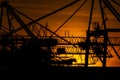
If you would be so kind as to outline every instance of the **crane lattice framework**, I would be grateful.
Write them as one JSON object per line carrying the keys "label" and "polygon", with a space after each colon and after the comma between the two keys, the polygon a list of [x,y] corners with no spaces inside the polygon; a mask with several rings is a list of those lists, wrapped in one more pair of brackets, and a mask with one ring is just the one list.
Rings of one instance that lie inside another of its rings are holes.
{"label": "crane lattice framework", "polygon": [[[99,23],[95,22],[97,23],[94,23],[95,27],[94,25],[94,30],[91,30],[91,26],[90,26],[92,18],[92,16],[94,5],[94,0],[92,0],[92,2],[90,14],[90,18],[88,26],[88,30],[86,34],[87,34],[87,37],[85,43],[86,44],[88,45],[85,47],[86,52],[85,59],[85,65],[87,68],[88,64],[88,57],[91,52],[90,51],[91,47],[93,51],[93,53],[94,53],[96,54],[102,63],[104,68],[105,66],[106,68],[106,62],[107,54],[109,54],[107,50],[108,44],[109,43],[112,47],[114,50],[114,51],[120,60],[120,56],[119,55],[111,43],[109,39],[108,34],[110,32],[119,32],[120,29],[114,29],[116,28],[111,29],[107,29],[106,21],[107,19],[105,14],[104,7],[105,6],[109,9],[118,21],[119,23],[120,21],[120,15],[115,8],[114,9],[109,0],[99,0],[100,10],[102,19],[103,27],[101,30],[100,27]],[[101,37],[102,35],[103,39],[104,40],[100,41],[99,40]],[[93,37],[92,39],[90,38]],[[102,58],[101,56],[102,54]]]}
{"label": "crane lattice framework", "polygon": [[[91,25],[92,23],[92,19],[94,10],[94,6],[95,0],[92,0],[91,8],[90,12],[90,16],[88,25],[88,29],[86,33],[86,40],[84,37],[81,41],[81,39],[75,40],[76,39],[75,37],[71,37],[71,40],[68,41],[72,41],[73,44],[78,45],[81,50],[77,49],[77,48],[75,49],[71,47],[70,49],[68,48],[69,46],[65,48],[67,52],[71,54],[72,53],[74,54],[85,55],[85,59],[82,59],[86,61],[84,62],[83,60],[83,64],[81,60],[81,65],[84,64],[86,68],[90,64],[95,64],[96,62],[96,58],[94,57],[96,57],[100,60],[103,65],[103,67],[106,67],[106,64],[107,58],[111,58],[113,57],[112,54],[114,52],[118,58],[119,59],[120,59],[119,50],[119,37],[108,37],[109,32],[112,33],[117,33],[115,32],[119,33],[120,32],[120,28],[107,28],[107,21],[108,19],[105,13],[105,7],[108,8],[108,9],[116,19],[118,22],[119,24],[120,20],[120,15],[118,11],[114,8],[110,2],[110,0],[99,0],[100,15],[102,18],[102,23],[100,26],[99,22],[94,22],[92,27]],[[83,4],[84,6],[84,4],[87,0],[80,6],[80,8]],[[116,1],[112,1],[114,2],[116,3]],[[116,4],[118,5],[120,4],[118,3]],[[63,47],[63,51],[64,53],[64,49]],[[92,60],[92,61],[89,60],[93,59]],[[78,9],[80,9],[79,7]],[[115,40],[116,38],[116,42]],[[75,42],[76,40],[76,44]],[[69,38],[70,40],[70,37]],[[70,50],[72,51],[69,51]]]}
{"label": "crane lattice framework", "polygon": [[[111,32],[120,32],[120,27],[119,29],[113,28],[107,28],[106,25],[106,16],[104,11],[104,7],[105,5],[117,20],[119,23],[120,21],[120,15],[116,9],[111,5],[110,0],[103,0],[99,0],[100,10],[102,18],[102,26],[99,25],[99,22],[95,22],[93,27],[92,25],[91,27],[92,21],[92,16],[94,9],[94,0],[92,0],[91,8],[90,12],[90,16],[88,25],[88,29],[86,33],[86,37],[79,37],[67,36],[69,37],[63,36],[59,36],[59,35],[55,33],[66,23],[72,18],[75,13],[89,0],[85,0],[73,14],[67,19],[66,20],[57,30],[53,32],[53,31],[47,28],[48,26],[41,25],[38,21],[39,21],[60,11],[76,3],[82,1],[80,0],[76,0],[52,12],[35,20],[34,20],[21,12],[17,10],[10,5],[9,4],[6,0],[1,3],[0,14],[0,52],[3,54],[15,54],[15,58],[16,56],[21,56],[20,54],[27,56],[33,56],[32,54],[36,53],[37,54],[33,57],[37,57],[39,58],[36,61],[36,62],[40,60],[41,63],[57,65],[57,66],[72,65],[74,65],[72,63],[77,60],[71,58],[65,59],[65,58],[67,54],[76,55],[76,54],[80,56],[81,60],[80,64],[74,64],[77,65],[83,65],[86,67],[91,64],[95,64],[98,60],[99,59],[103,65],[103,67],[106,67],[106,60],[107,58],[111,58],[113,57],[111,53],[111,51],[115,51],[114,52],[120,60],[120,48],[117,49],[116,47],[120,47],[120,38],[118,37],[108,37],[108,33]],[[46,31],[47,31],[53,34],[51,36],[47,36]],[[118,5],[120,4],[115,1],[116,0],[111,0],[112,1]],[[65,55],[61,57],[64,59],[62,60],[60,56],[60,55]],[[39,56],[43,56],[42,57],[38,57],[38,55],[39,53]],[[29,52],[30,54],[25,54]],[[2,62],[0,64],[4,65]],[[24,63],[25,59],[23,59]]]}

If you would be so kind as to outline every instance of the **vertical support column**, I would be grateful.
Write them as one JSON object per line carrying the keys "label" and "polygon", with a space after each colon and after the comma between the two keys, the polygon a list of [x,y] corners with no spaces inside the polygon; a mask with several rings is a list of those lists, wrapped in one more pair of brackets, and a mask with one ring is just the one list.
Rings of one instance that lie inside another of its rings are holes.
{"label": "vertical support column", "polygon": [[89,53],[89,49],[90,45],[89,47],[90,39],[90,34],[89,36],[90,31],[90,27],[92,19],[92,15],[94,6],[94,0],[92,0],[91,8],[89,21],[87,34],[86,37],[87,35],[86,43],[87,43],[86,47],[87,46],[86,50],[85,59],[85,67],[88,67],[88,63]]}
{"label": "vertical support column", "polygon": [[103,59],[103,67],[106,67],[106,57],[107,49],[107,45],[108,35],[106,27],[106,23],[104,15],[104,12],[102,8],[102,0],[99,0],[101,13],[103,23],[104,27],[104,46]]}
{"label": "vertical support column", "polygon": [[86,44],[86,48],[85,61],[85,67],[88,67],[88,63],[89,53],[89,48],[90,36],[88,30],[86,34],[87,34]]}
{"label": "vertical support column", "polygon": [[[11,25],[10,14],[9,12],[6,7],[7,18],[8,22],[8,26],[11,33],[12,31],[12,27]],[[11,34],[10,37],[10,42],[9,40],[10,43],[8,44],[11,44],[11,51],[13,54],[15,46],[14,45],[13,34]]]}

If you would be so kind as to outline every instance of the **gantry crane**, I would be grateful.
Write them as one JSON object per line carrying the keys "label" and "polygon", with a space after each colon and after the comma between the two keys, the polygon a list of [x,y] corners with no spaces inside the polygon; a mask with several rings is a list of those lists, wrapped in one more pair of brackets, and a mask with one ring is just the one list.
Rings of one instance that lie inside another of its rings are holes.
{"label": "gantry crane", "polygon": [[[11,6],[8,1],[4,0],[1,4],[0,13],[0,51],[2,55],[1,56],[1,65],[6,66],[21,65],[25,65],[26,63],[31,64],[32,60],[33,64],[40,65],[38,64],[56,65],[58,66],[62,64],[62,66],[67,65],[73,65],[72,63],[76,61],[76,59],[74,58],[70,58],[66,59],[65,57],[60,57],[61,54],[67,55],[66,54],[76,55],[74,54],[80,55],[81,61],[82,62],[78,65],[83,65],[86,67],[91,64],[95,64],[98,60],[99,59],[102,63],[104,68],[105,66],[106,68],[106,59],[109,58],[113,58],[112,54],[108,52],[108,46],[111,46],[113,50],[120,60],[120,56],[119,51],[116,50],[115,46],[120,46],[120,44],[118,43],[112,42],[112,40],[117,37],[108,37],[108,33],[111,32],[118,32],[120,31],[119,27],[118,29],[114,28],[107,28],[106,25],[106,17],[105,12],[103,6],[106,6],[115,17],[119,23],[120,19],[120,15],[118,11],[113,7],[112,6],[109,0],[99,0],[100,10],[102,18],[102,25],[101,27],[99,22],[94,22],[93,26],[91,26],[92,22],[92,16],[94,9],[94,0],[92,0],[90,15],[88,26],[88,30],[86,32],[86,37],[71,37],[61,36],[55,33],[60,29],[60,28],[69,21],[88,0],[86,0],[75,10],[71,16],[67,18],[59,28],[55,31],[53,31],[47,28],[49,26],[47,25],[43,25],[38,22],[39,21],[58,12],[75,4],[80,1],[82,0],[76,0],[52,12],[35,20],[29,17]],[[46,31],[53,33],[49,36],[46,36]],[[113,0],[112,1],[118,5],[120,4]],[[5,57],[8,60],[4,60]],[[90,59],[92,59],[91,63]],[[116,38],[119,39],[119,37]]]}
{"label": "gantry crane", "polygon": [[[30,21],[28,22],[34,22],[34,20],[28,17],[15,9],[11,6],[9,5],[8,1],[3,1],[1,4],[0,22],[0,48],[1,58],[0,63],[2,67],[8,68],[14,66],[22,66],[28,64],[32,64],[32,61],[34,65],[41,65],[39,64],[43,63],[47,64],[51,56],[51,46],[57,45],[57,41],[58,40],[46,37],[43,37],[47,35],[46,34],[45,29],[44,29],[41,27],[36,27],[36,24],[32,23],[28,26],[27,24],[26,26],[25,20]],[[39,26],[43,26],[44,25],[42,25],[38,23]],[[45,26],[43,27],[47,28],[47,26]],[[21,18],[20,16],[24,16]],[[24,20],[22,19],[24,18]],[[39,54],[40,52],[40,56]],[[40,57],[37,57],[38,56]]]}
{"label": "gantry crane", "polygon": [[[62,37],[58,35],[54,32],[47,28],[47,25],[45,26],[37,22],[38,21],[48,16],[57,12],[57,10],[40,18],[36,20],[34,20],[31,18],[22,13],[14,8],[10,5],[9,6],[9,1],[6,0],[1,3],[0,26],[0,43],[1,61],[1,66],[4,67],[10,68],[13,66],[21,67],[25,65],[29,64],[29,67],[31,64],[38,65],[42,65],[40,66],[46,65],[48,66],[50,64],[52,55],[51,47],[57,45],[58,43],[57,39],[55,39],[51,37],[46,37],[46,30],[55,35],[66,42],[70,44],[73,44],[69,42]],[[60,10],[65,8],[78,1],[75,1],[61,8]],[[28,22],[30,23],[25,23]],[[21,17],[22,15],[22,19]],[[7,60],[4,60],[5,59]]]}
{"label": "gantry crane", "polygon": [[[119,23],[120,21],[120,15],[117,11],[111,4],[109,0],[99,0],[100,10],[102,18],[103,28],[101,27],[103,29],[100,29],[100,27],[99,22],[94,23],[95,25],[94,27],[96,28],[93,30],[91,30],[91,25],[90,27],[92,16],[94,5],[94,0],[92,0],[92,2],[90,14],[90,18],[88,27],[87,36],[85,44],[87,44],[86,49],[86,54],[85,59],[86,57],[85,62],[86,60],[85,65],[87,68],[88,64],[88,56],[90,52],[91,47],[93,51],[93,53],[94,53],[98,56],[103,65],[103,67],[106,67],[106,62],[107,54],[109,54],[107,51],[108,42],[110,45],[111,45],[119,59],[120,59],[120,56],[119,55],[113,46],[115,45],[111,44],[111,43],[108,36],[108,32],[119,32],[120,28],[116,29],[114,28],[110,29],[112,28],[108,29],[110,28],[107,29],[106,20],[107,20],[104,9],[104,6],[106,6],[115,17],[118,21]],[[101,36],[103,37],[103,38],[102,42],[98,41]],[[99,56],[103,55],[102,56],[102,57]],[[93,37],[92,39],[90,38]]]}

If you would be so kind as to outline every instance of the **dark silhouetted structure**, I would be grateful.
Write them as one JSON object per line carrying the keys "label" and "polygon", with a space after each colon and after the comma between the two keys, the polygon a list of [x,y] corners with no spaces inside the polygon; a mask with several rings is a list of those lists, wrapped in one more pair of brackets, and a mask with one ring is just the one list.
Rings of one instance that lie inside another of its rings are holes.
{"label": "dark silhouetted structure", "polygon": [[[8,2],[9,1],[4,1],[1,3],[0,10],[0,69],[5,70],[29,70],[34,69],[32,70],[42,69],[48,67],[76,67],[85,67],[85,68],[92,64],[96,64],[97,61],[100,60],[102,64],[102,67],[106,67],[106,60],[107,58],[111,58],[113,57],[111,53],[109,52],[108,51],[108,46],[111,46],[113,50],[119,59],[120,59],[119,51],[116,50],[114,46],[120,46],[120,43],[115,42],[111,42],[112,40],[116,38],[117,37],[108,37],[108,33],[111,32],[120,32],[120,29],[108,28],[107,30],[106,23],[107,19],[103,7],[106,6],[119,22],[120,20],[120,15],[117,11],[111,4],[108,0],[99,0],[100,12],[101,12],[102,20],[103,25],[100,25],[100,22],[95,21],[91,27],[92,21],[92,16],[94,9],[94,0],[92,0],[91,8],[90,12],[90,16],[88,25],[88,29],[86,33],[86,37],[60,36],[56,33],[67,21],[71,19],[71,17],[88,1],[86,0],[85,0],[73,14],[54,32],[49,29],[48,30],[48,25],[45,26],[37,22],[62,10],[80,1],[81,0],[74,0],[74,1],[66,5],[61,8],[54,11],[50,13],[35,20],[27,16],[21,12],[12,7]],[[65,56],[69,54],[70,55],[76,55],[80,56],[81,60],[81,63],[76,63],[77,61],[75,57],[73,57]],[[52,34],[49,36],[47,36],[47,32],[49,32]],[[117,39],[120,39],[118,36]],[[83,56],[85,57],[83,60]]]}

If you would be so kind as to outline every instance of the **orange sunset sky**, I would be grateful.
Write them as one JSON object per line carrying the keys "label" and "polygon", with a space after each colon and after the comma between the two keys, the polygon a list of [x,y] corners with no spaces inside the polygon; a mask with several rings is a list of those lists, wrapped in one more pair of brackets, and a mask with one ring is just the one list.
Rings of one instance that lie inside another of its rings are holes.
{"label": "orange sunset sky", "polygon": [[[30,17],[34,19],[40,18],[42,16],[60,8],[61,7],[75,0],[34,0],[36,1],[32,0],[10,0],[10,4],[17,9]],[[64,35],[65,30],[66,31],[70,31],[70,35],[77,36],[86,36],[86,31],[88,27],[89,17],[91,5],[91,0],[88,0],[80,10],[65,24],[57,33],[57,34]],[[82,0],[77,3],[65,9],[50,16],[43,19],[41,22],[45,23],[47,22],[49,26],[49,28],[53,31],[55,31],[70,15],[86,0]],[[109,20],[108,19],[108,24],[106,24],[110,27],[114,26],[115,27],[119,27],[119,23],[120,24],[106,7],[105,11]],[[98,0],[95,0],[95,4],[93,13],[93,17],[92,22],[96,21],[100,21],[98,22],[102,23],[101,20],[101,16],[99,8],[99,4]],[[119,6],[112,2],[111,2],[115,8],[120,14],[120,10]],[[118,0],[114,0],[117,1],[118,1],[119,4],[120,2],[119,0]],[[61,32],[62,30],[62,34]]]}
{"label": "orange sunset sky", "polygon": [[[41,17],[53,11],[58,9],[63,6],[75,0],[8,0],[10,1],[10,5],[14,7],[16,9],[22,12],[28,16],[34,19],[40,18]],[[88,27],[89,17],[91,6],[91,4],[92,0],[88,0],[80,10],[64,25],[57,33],[58,34],[61,36],[63,36],[65,35],[65,31],[69,31],[70,32],[69,35],[72,36],[78,36],[85,37],[86,35],[86,31]],[[53,32],[70,16],[85,0],[82,0],[77,3],[63,10],[41,20],[41,23],[45,24],[47,21],[50,30],[54,31]],[[105,12],[108,18],[107,27],[108,28],[120,28],[120,22],[116,20],[116,19],[109,10],[108,8],[105,8]],[[98,22],[102,23],[101,15],[100,13],[99,4],[98,0],[95,0],[94,10],[93,13],[93,17],[92,22],[96,21],[100,21]],[[119,66],[120,68],[120,61],[113,52],[114,58],[109,61],[109,63],[107,63],[107,66]],[[110,1],[113,6],[118,12],[120,15],[120,6],[116,4],[111,0],[111,1]],[[116,34],[118,35],[109,34],[109,36],[115,36],[120,37],[119,33]],[[113,0],[116,1],[120,4],[120,0]]]}

